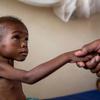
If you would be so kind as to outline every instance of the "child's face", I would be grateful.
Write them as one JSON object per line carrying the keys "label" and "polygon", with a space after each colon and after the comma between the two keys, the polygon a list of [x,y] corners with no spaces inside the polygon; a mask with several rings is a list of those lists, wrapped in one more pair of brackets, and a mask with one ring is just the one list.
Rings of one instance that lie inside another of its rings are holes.
{"label": "child's face", "polygon": [[0,50],[1,53],[0,54],[4,57],[9,59],[18,60],[16,61],[21,61],[25,60],[26,56],[27,58],[28,50],[28,32],[25,26],[20,24],[11,23],[7,23],[3,26],[5,27],[4,30],[4,37],[3,35],[0,45],[1,43]]}

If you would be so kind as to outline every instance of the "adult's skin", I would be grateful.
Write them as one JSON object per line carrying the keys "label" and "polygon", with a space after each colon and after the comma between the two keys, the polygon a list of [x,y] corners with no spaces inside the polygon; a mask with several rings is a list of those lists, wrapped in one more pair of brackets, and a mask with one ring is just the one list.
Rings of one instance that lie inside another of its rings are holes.
{"label": "adult's skin", "polygon": [[90,43],[83,46],[80,50],[80,51],[75,52],[75,55],[79,57],[84,56],[82,57],[89,55],[93,55],[95,52],[95,56],[92,57],[92,59],[86,62],[77,62],[77,65],[80,67],[82,67],[86,69],[90,69],[92,73],[96,73],[99,78],[100,76],[100,39],[99,39],[97,40],[96,40],[92,42],[90,42]]}

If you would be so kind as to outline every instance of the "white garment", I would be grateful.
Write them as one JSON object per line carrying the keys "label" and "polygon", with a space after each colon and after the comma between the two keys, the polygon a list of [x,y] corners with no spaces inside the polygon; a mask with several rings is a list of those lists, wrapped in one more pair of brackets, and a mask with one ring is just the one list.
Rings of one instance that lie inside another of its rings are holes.
{"label": "white garment", "polygon": [[53,5],[54,14],[55,12],[56,16],[58,16],[62,21],[67,22],[68,22],[72,15],[75,14],[75,16],[79,17],[83,17],[88,18],[92,15],[96,13],[100,13],[100,0],[18,0],[25,3],[30,4],[34,6],[48,7],[52,7]]}
{"label": "white garment", "polygon": [[65,22],[68,22],[69,20],[76,8],[76,1],[78,0],[61,0],[60,4],[56,6],[53,8],[54,12],[59,18]]}
{"label": "white garment", "polygon": [[86,18],[90,17],[90,15],[91,7],[90,9],[91,0],[77,0],[77,2],[76,15],[79,17],[86,17]]}
{"label": "white garment", "polygon": [[100,13],[100,0],[61,0],[60,4],[52,9],[54,9],[54,12],[62,21],[67,22],[68,22],[70,18],[72,15],[73,14],[74,14],[78,17],[83,17],[88,18],[92,15],[96,13]]}
{"label": "white garment", "polygon": [[77,0],[76,16],[77,15],[79,17],[83,17],[88,18],[92,15],[100,11],[99,7],[100,9],[100,0]]}

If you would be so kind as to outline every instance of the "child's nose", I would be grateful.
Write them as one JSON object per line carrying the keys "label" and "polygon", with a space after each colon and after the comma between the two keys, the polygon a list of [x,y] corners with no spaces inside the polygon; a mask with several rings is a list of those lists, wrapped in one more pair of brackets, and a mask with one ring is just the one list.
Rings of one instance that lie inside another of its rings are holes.
{"label": "child's nose", "polygon": [[21,44],[21,48],[26,48],[27,46],[27,42],[22,42]]}

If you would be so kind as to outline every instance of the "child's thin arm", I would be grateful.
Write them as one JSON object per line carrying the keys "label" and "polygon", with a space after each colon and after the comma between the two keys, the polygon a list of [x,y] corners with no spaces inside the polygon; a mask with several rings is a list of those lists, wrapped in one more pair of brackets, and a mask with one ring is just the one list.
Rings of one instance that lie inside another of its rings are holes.
{"label": "child's thin arm", "polygon": [[27,72],[27,78],[28,76],[27,80],[28,78],[30,82],[33,83],[34,83],[40,80],[49,75],[55,71],[60,68],[64,65],[68,63],[75,63],[77,61],[86,61],[90,59],[91,57],[92,56],[88,56],[83,58],[80,57],[80,58],[74,56],[74,51],[70,52],[68,52],[61,55],[49,61],[42,64],[41,64],[30,71],[29,72],[28,74]]}
{"label": "child's thin arm", "polygon": [[34,68],[30,71],[27,71],[15,69],[9,65],[8,64],[0,63],[0,75],[1,77],[13,80],[21,81],[27,83],[32,84],[42,79],[55,71],[64,65],[69,62],[72,62],[72,58],[74,57],[73,53],[75,52],[67,52],[69,53],[65,53],[49,61],[39,65],[40,66],[38,66]]}

